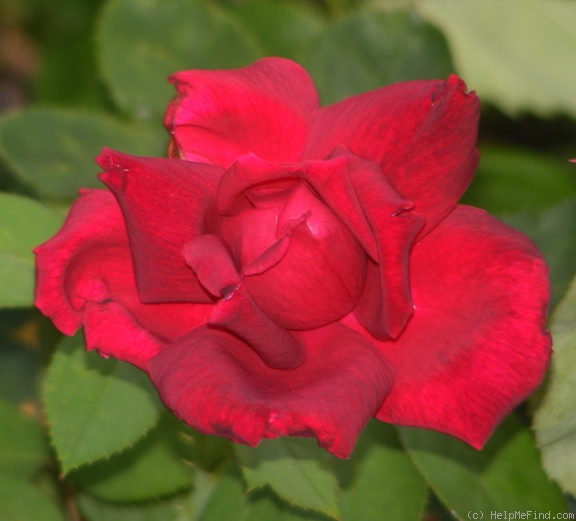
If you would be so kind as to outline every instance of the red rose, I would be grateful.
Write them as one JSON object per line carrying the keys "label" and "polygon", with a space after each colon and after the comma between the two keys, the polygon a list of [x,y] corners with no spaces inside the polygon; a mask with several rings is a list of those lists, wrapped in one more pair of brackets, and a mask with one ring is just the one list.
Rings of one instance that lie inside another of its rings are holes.
{"label": "red rose", "polygon": [[204,433],[219,434],[250,445],[281,435],[313,436],[334,455],[348,457],[363,426],[373,416],[383,421],[444,431],[480,448],[498,422],[539,384],[550,358],[550,340],[544,328],[549,289],[544,259],[528,239],[478,209],[456,204],[472,177],[477,162],[476,139],[479,102],[458,78],[400,83],[320,108],[311,79],[298,65],[283,59],[264,59],[246,68],[228,71],[185,71],[171,78],[179,93],[168,109],[165,124],[172,135],[171,158],[138,158],[105,149],[98,159],[108,190],[84,190],[60,232],[37,250],[37,305],[67,335],[83,325],[88,348],[132,363],[148,373],[163,400],[181,419]]}

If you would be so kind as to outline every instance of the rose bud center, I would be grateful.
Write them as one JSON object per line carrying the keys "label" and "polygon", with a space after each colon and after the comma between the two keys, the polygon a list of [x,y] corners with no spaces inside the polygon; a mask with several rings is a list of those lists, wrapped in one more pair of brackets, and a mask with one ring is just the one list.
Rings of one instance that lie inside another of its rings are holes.
{"label": "rose bud center", "polygon": [[230,248],[244,283],[257,304],[280,325],[288,329],[313,329],[338,320],[352,310],[361,295],[365,282],[366,254],[349,229],[313,192],[306,182],[294,178],[257,185],[244,193],[252,205],[225,219],[221,230],[222,238]]}

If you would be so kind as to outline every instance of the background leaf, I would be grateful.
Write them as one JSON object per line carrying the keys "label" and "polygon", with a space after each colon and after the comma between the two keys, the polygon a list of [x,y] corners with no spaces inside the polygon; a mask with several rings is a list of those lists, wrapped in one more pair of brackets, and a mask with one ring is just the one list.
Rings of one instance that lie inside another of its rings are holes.
{"label": "background leaf", "polygon": [[0,307],[29,306],[33,304],[33,292],[35,281],[34,257],[32,249],[50,238],[59,228],[63,222],[64,216],[33,200],[12,194],[0,193],[0,281]]}
{"label": "background leaf", "polygon": [[333,471],[329,466],[330,456],[324,450],[319,448],[313,439],[283,437],[275,440],[264,440],[256,449],[240,445],[235,446],[249,490],[268,484],[281,498],[301,507],[314,509],[335,518],[339,518],[338,497],[338,483]]}
{"label": "background leaf", "polygon": [[0,473],[8,474],[22,478],[28,478],[38,471],[42,465],[46,463],[48,456],[47,445],[39,424],[31,418],[26,416],[15,406],[7,402],[0,400],[0,440]]}
{"label": "background leaf", "polygon": [[123,503],[149,501],[169,496],[192,486],[193,474],[189,465],[185,464],[183,447],[178,438],[179,430],[175,419],[166,415],[155,428],[133,446],[105,460],[101,460],[71,472],[68,477],[82,490],[107,501]]}
{"label": "background leaf", "polygon": [[316,512],[299,509],[287,504],[272,493],[268,488],[260,489],[247,495],[240,475],[234,466],[230,466],[219,478],[198,521],[219,521],[230,518],[232,511],[235,519],[246,521],[328,521],[328,518]]}
{"label": "background leaf", "polygon": [[534,425],[538,445],[541,449],[544,466],[550,476],[557,480],[564,490],[576,495],[576,416],[574,412],[576,408],[576,282],[573,281],[568,292],[556,309],[551,320],[550,329],[554,339],[554,354],[552,361],[551,372],[544,388],[543,396],[535,415]]}
{"label": "background leaf", "polygon": [[576,69],[573,64],[576,53],[576,4],[561,0],[482,0],[417,0],[417,10],[443,31],[449,42],[457,70],[466,82],[476,90],[481,99],[492,102],[510,114],[518,114],[522,111],[529,110],[541,115],[548,115],[554,112],[566,112],[576,116],[576,100],[573,87],[576,83]]}
{"label": "background leaf", "polygon": [[381,87],[391,83],[408,80],[438,78],[445,78],[452,70],[448,47],[441,33],[420,18],[412,16],[408,11],[380,12],[360,11],[338,19],[308,43],[302,53],[301,62],[314,79],[323,104],[333,103],[346,97]]}
{"label": "background leaf", "polygon": [[257,40],[259,46],[263,51],[265,55],[282,57],[297,60],[302,49],[313,36],[321,29],[324,24],[318,13],[314,10],[312,6],[304,3],[298,4],[275,0],[249,0],[244,2],[230,5],[229,10],[238,21],[244,25]]}
{"label": "background leaf", "polygon": [[80,509],[87,521],[183,521],[181,515],[181,509],[179,503],[175,501],[161,501],[153,503],[137,504],[116,504],[104,502],[97,499],[86,494],[81,494],[76,498]]}
{"label": "background leaf", "polygon": [[481,207],[496,216],[525,211],[536,211],[548,208],[576,194],[576,166],[556,157],[543,155],[532,151],[499,146],[481,146],[480,161],[472,183],[462,198],[461,203]]}
{"label": "background leaf", "polygon": [[534,440],[529,431],[512,414],[492,436],[483,450],[479,451],[452,437],[428,430],[411,428],[399,428],[402,443],[430,486],[446,506],[459,519],[466,519],[469,511],[484,512],[499,511],[565,512],[566,508],[564,500],[557,486],[549,480],[542,468],[539,455],[534,446]]}
{"label": "background leaf", "polygon": [[[111,0],[107,5],[102,18],[98,34],[100,58],[104,75],[115,99],[121,108],[139,119],[153,119],[156,125],[160,125],[168,103],[175,94],[173,88],[167,81],[168,76],[180,70],[199,68],[215,69],[237,67],[248,64],[261,55],[251,36],[215,5],[195,0],[149,0],[145,2],[137,0]],[[126,59],[126,50],[130,50],[130,59]]]}
{"label": "background leaf", "polygon": [[0,474],[0,520],[5,521],[38,521],[40,516],[43,521],[65,521],[64,515],[60,512],[55,503],[51,498],[36,487],[24,480],[7,475]]}
{"label": "background leaf", "polygon": [[421,475],[400,444],[394,427],[373,419],[364,430],[350,460],[340,460],[335,463],[342,489],[341,498],[342,520],[347,521],[380,521],[384,519],[388,521],[419,521],[422,516],[427,497],[427,486]]}
{"label": "background leaf", "polygon": [[104,146],[121,150],[128,154],[155,156],[164,155],[168,137],[161,127],[151,130],[145,126],[124,124],[113,118],[96,113],[92,114],[44,108],[37,108],[15,113],[0,120],[0,143],[1,153],[13,169],[14,173],[31,186],[39,193],[50,197],[71,199],[77,196],[78,189],[82,187],[104,187],[96,176],[100,169],[94,160]]}
{"label": "background leaf", "polygon": [[576,273],[576,265],[574,261],[576,257],[576,218],[576,198],[571,198],[541,212],[524,212],[507,215],[501,218],[507,223],[531,237],[545,256],[550,269],[550,277],[552,289],[551,309],[560,300],[566,291],[569,283]]}
{"label": "background leaf", "polygon": [[159,407],[155,391],[144,373],[129,364],[112,359],[104,359],[95,352],[85,352],[83,337],[79,334],[63,341],[53,358],[44,385],[43,395],[52,440],[65,473],[76,467],[113,454],[125,448],[143,436],[158,419]]}

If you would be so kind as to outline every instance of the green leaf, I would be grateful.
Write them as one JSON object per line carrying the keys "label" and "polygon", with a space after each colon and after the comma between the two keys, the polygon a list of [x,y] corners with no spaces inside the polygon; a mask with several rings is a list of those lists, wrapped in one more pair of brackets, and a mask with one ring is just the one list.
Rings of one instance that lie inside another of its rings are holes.
{"label": "green leaf", "polygon": [[323,103],[332,103],[356,94],[381,87],[398,81],[446,77],[452,69],[447,45],[441,33],[422,20],[402,11],[386,13],[364,11],[351,14],[330,25],[317,37],[312,39],[303,51],[302,62],[313,78],[320,93]]}
{"label": "green leaf", "polygon": [[26,416],[13,405],[0,399],[0,436],[0,472],[22,478],[31,477],[44,463],[48,458],[47,448],[43,434],[37,422]]}
{"label": "green leaf", "polygon": [[299,53],[303,47],[323,26],[323,22],[317,14],[306,4],[295,5],[285,1],[255,0],[230,5],[230,11],[257,39],[260,48],[264,50],[266,55],[283,57],[295,60],[299,58]]}
{"label": "green leaf", "polygon": [[550,269],[550,276],[552,288],[552,307],[556,304],[564,294],[571,280],[576,272],[576,265],[573,260],[576,256],[576,217],[576,199],[572,198],[544,211],[533,213],[523,213],[507,215],[502,218],[506,223],[518,229],[531,237],[544,254]]}
{"label": "green leaf", "polygon": [[1,193],[0,198],[0,278],[3,282],[0,286],[0,306],[31,306],[33,302],[33,293],[35,278],[33,248],[49,239],[59,228],[64,220],[64,216],[33,200],[14,195]]}
{"label": "green leaf", "polygon": [[400,444],[395,430],[392,426],[373,420],[365,429],[360,438],[350,460],[338,460],[336,466],[342,487],[341,502],[342,520],[347,521],[380,521],[384,519],[392,521],[420,521],[427,497],[427,486],[422,477]]}
{"label": "green leaf", "polygon": [[154,119],[158,125],[175,90],[166,82],[169,75],[180,70],[196,68],[229,68],[245,65],[255,60],[260,54],[250,35],[246,33],[217,7],[198,0],[173,0],[169,2],[162,0],[111,0],[106,6],[98,33],[100,56],[105,78],[117,103],[131,114],[141,119]]}
{"label": "green leaf", "polygon": [[247,506],[247,498],[240,475],[234,467],[230,466],[219,478],[213,489],[199,518],[199,521],[221,521],[230,517],[231,512],[235,512],[238,519],[242,519]]}
{"label": "green leaf", "polygon": [[551,364],[551,372],[543,393],[542,399],[535,414],[534,425],[538,445],[541,449],[544,467],[552,478],[556,479],[565,491],[576,494],[576,417],[574,413],[576,409],[576,282],[572,281],[569,291],[555,310],[551,319],[550,328],[554,341],[554,353]]}
{"label": "green leaf", "polygon": [[[216,482],[214,477],[194,467],[188,470],[193,473],[193,479],[194,485],[191,491],[164,500],[143,503],[117,504],[106,502],[87,494],[80,493],[77,498],[80,509],[88,521],[198,521],[200,513],[213,490]],[[218,518],[217,521],[221,521],[227,518]],[[161,471],[156,473],[161,475]]]}
{"label": "green leaf", "polygon": [[525,150],[488,146],[481,149],[480,162],[473,181],[460,202],[480,207],[496,215],[524,211],[534,211],[549,207],[576,194],[576,166],[564,161]]}
{"label": "green leaf", "polygon": [[179,521],[182,519],[180,506],[178,502],[174,501],[162,501],[140,505],[136,504],[129,505],[113,504],[101,501],[86,494],[79,494],[76,499],[84,517],[88,521]]}
{"label": "green leaf", "polygon": [[166,415],[156,428],[133,446],[105,460],[101,460],[71,472],[68,476],[80,489],[106,501],[119,502],[135,502],[148,501],[172,495],[190,487],[194,478],[190,466],[184,463],[182,447],[178,438],[179,432],[176,420],[171,416]]}
{"label": "green leaf", "polygon": [[95,352],[85,352],[81,334],[63,341],[52,361],[45,381],[43,394],[52,440],[65,473],[76,467],[113,454],[125,448],[143,436],[158,419],[159,407],[155,391],[144,373],[127,363],[111,359],[104,359]]}
{"label": "green leaf", "polygon": [[37,102],[55,104],[103,106],[108,103],[98,77],[94,72],[95,62],[92,33],[95,15],[101,4],[101,0],[84,0],[79,2],[70,0],[53,0],[49,2],[35,0],[31,2],[24,0],[21,4],[29,4],[32,10],[25,24],[31,29],[35,26],[41,31],[34,31],[34,36],[42,39],[34,47],[34,51],[39,54],[38,59],[41,65],[32,77],[33,98]]}
{"label": "green leaf", "polygon": [[248,495],[245,492],[241,477],[235,468],[231,466],[220,476],[198,521],[221,521],[225,519],[230,519],[230,513],[235,512],[234,520],[251,521],[327,521],[327,518],[314,511],[307,511],[298,509],[283,502],[267,488],[258,490]]}
{"label": "green leaf", "polygon": [[41,194],[54,198],[75,198],[80,187],[104,187],[96,176],[100,170],[94,160],[103,147],[118,149],[130,154],[152,156],[163,155],[168,135],[160,137],[157,130],[152,130],[142,125],[129,125],[100,114],[92,114],[43,108],[36,108],[23,111],[0,119],[0,151],[17,175]]}
{"label": "green leaf", "polygon": [[7,475],[0,474],[0,520],[5,521],[38,521],[41,515],[42,521],[64,521],[64,516],[59,510],[52,499],[31,484],[24,480]]}
{"label": "green leaf", "polygon": [[559,0],[482,0],[418,0],[417,8],[420,13],[442,30],[448,39],[457,69],[470,88],[475,89],[482,100],[490,101],[511,114],[518,114],[522,111],[529,110],[541,115],[562,111],[576,115],[576,98],[573,87],[576,83],[576,69],[573,65],[576,52],[576,3]]}
{"label": "green leaf", "polygon": [[236,449],[248,487],[252,489],[269,484],[280,497],[298,506],[319,511],[335,518],[339,518],[338,495],[338,485],[336,477],[329,465],[330,457],[325,451],[317,446],[315,441],[311,439],[285,437],[273,440],[264,440],[256,449],[237,444]]}
{"label": "green leaf", "polygon": [[443,434],[422,429],[399,428],[401,440],[412,459],[438,497],[458,519],[467,519],[468,512],[514,511],[563,512],[567,507],[557,486],[549,480],[541,466],[539,455],[535,448],[532,434],[512,414],[497,430],[482,451],[478,451],[461,441]]}
{"label": "green leaf", "polygon": [[281,500],[268,489],[263,489],[255,492],[248,497],[245,516],[242,521],[327,521],[330,519],[315,511],[305,510],[297,508]]}

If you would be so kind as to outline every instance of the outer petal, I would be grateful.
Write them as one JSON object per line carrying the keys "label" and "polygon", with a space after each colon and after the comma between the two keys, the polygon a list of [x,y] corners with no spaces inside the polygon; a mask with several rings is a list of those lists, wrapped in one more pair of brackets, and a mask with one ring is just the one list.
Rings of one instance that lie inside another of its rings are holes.
{"label": "outer petal", "polygon": [[460,206],[413,250],[411,275],[415,310],[412,319],[397,341],[380,343],[381,350],[392,362],[397,372],[396,384],[377,415],[379,419],[392,423],[429,428],[448,433],[480,448],[502,418],[531,393],[542,380],[551,353],[549,336],[544,329],[549,293],[546,265],[541,255],[527,238],[478,209]]}
{"label": "outer petal", "polygon": [[214,206],[216,187],[223,170],[215,166],[161,158],[140,158],[105,149],[98,159],[99,164],[108,171],[100,177],[114,193],[122,209],[131,247],[139,293],[144,302],[212,302],[211,298],[198,282],[197,278],[186,264],[183,252],[184,245],[195,237],[217,227],[217,218]]}
{"label": "outer petal", "polygon": [[156,354],[168,342],[203,323],[212,306],[172,304],[158,305],[141,304],[135,285],[130,251],[120,210],[112,194],[99,190],[85,190],[72,208],[65,224],[58,234],[35,250],[37,261],[36,305],[43,313],[51,318],[59,329],[66,334],[72,334],[84,324],[87,347],[143,367],[147,359]]}
{"label": "outer petal", "polygon": [[393,371],[383,356],[363,337],[344,327],[334,324],[318,330],[298,333],[298,337],[308,348],[308,356],[303,365],[292,371],[272,369],[265,365],[252,349],[235,337],[216,329],[201,328],[191,333],[149,361],[148,366],[149,373],[164,402],[184,421],[204,433],[223,435],[235,441],[255,446],[262,439],[288,435],[317,437],[320,445],[339,457],[348,457],[361,430],[380,405],[393,383]]}
{"label": "outer petal", "polygon": [[466,94],[464,82],[452,75],[447,81],[415,81],[396,84],[354,97],[322,109],[317,114],[303,155],[304,159],[322,159],[338,144],[344,145],[356,155],[379,162],[385,175],[402,196],[415,202],[415,211],[427,219],[426,231],[430,231],[451,211],[471,181],[477,161],[476,141],[479,112],[479,101],[473,93]]}
{"label": "outer petal", "polygon": [[[76,257],[88,248],[107,249],[112,251],[129,253],[127,239],[120,209],[110,192],[99,190],[81,190],[79,199],[72,205],[66,221],[61,230],[51,239],[34,250],[36,257],[36,277],[35,304],[45,315],[52,319],[57,328],[66,334],[71,335],[82,325],[83,314],[82,309],[83,298],[79,295],[75,303],[69,294],[76,291],[67,279],[70,272],[74,267],[69,265]],[[85,287],[77,290],[87,295],[92,293],[94,299],[101,299],[106,290],[101,284],[87,282]]]}
{"label": "outer petal", "polygon": [[267,58],[241,69],[221,71],[185,71],[176,74],[170,79],[179,93],[168,109],[165,120],[166,127],[173,134],[173,155],[190,160],[216,164],[225,167],[230,166],[239,156],[252,152],[263,158],[271,160],[293,161],[299,159],[307,136],[309,124],[313,111],[318,108],[318,97],[310,77],[299,65],[288,60],[277,58]]}

